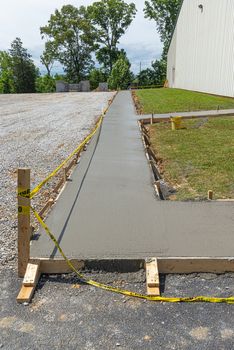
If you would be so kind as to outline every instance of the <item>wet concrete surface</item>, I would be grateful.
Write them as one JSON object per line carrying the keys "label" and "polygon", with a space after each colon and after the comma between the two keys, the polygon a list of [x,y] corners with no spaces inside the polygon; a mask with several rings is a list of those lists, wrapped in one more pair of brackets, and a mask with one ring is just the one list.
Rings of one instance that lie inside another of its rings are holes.
{"label": "wet concrete surface", "polygon": [[[160,201],[156,198],[152,184],[153,179],[150,170],[144,151],[137,120],[131,98],[130,92],[120,92],[115,99],[108,112],[99,134],[95,136],[81,160],[47,220],[48,225],[57,238],[68,257],[82,259],[108,259],[121,258],[140,259],[151,256],[162,257],[233,257],[234,245],[234,206],[232,202],[180,202]],[[42,230],[39,240],[33,242],[31,248],[31,256],[35,258],[44,257],[56,257],[60,255]]]}
{"label": "wet concrete surface", "polygon": [[[126,297],[97,289],[86,285],[81,285],[77,279],[72,275],[43,276],[40,280],[32,303],[26,306],[18,304],[15,299],[20,287],[21,280],[17,279],[15,271],[6,268],[0,271],[0,349],[7,350],[53,350],[57,349],[76,350],[96,350],[100,349],[109,350],[115,349],[134,350],[142,349],[157,350],[205,350],[232,350],[234,346],[234,329],[233,325],[234,313],[234,306],[222,304],[170,304],[150,302]],[[194,274],[189,276],[181,275],[169,275],[165,277],[165,294],[169,296],[213,295],[220,296],[229,296],[234,294],[234,274],[217,275],[213,274]],[[140,272],[127,274],[87,272],[87,276],[105,283],[145,293],[145,271]]]}
{"label": "wet concrete surface", "polygon": [[[164,118],[180,116],[185,117],[196,117],[221,116],[234,116],[234,109],[226,109],[222,110],[212,110],[204,111],[178,112],[168,113],[160,114],[156,114],[155,117],[158,118]],[[147,118],[151,118],[152,116],[152,114],[142,114],[144,115],[139,115],[139,119]]]}

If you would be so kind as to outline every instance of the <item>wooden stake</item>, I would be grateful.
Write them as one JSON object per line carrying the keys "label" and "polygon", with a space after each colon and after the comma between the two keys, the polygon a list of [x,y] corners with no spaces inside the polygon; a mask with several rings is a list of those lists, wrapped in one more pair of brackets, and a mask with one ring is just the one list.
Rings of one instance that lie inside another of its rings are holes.
{"label": "wooden stake", "polygon": [[63,176],[64,184],[67,180],[67,167],[64,167],[63,170]]}
{"label": "wooden stake", "polygon": [[159,275],[158,270],[157,259],[156,258],[146,259],[146,276],[147,290],[147,294],[150,295],[160,295],[160,291],[159,286],[160,288]]}
{"label": "wooden stake", "polygon": [[17,297],[17,302],[22,303],[26,302],[29,303],[32,299],[35,290],[41,274],[40,269],[40,261],[38,262],[29,262],[27,266],[26,272],[24,278],[22,286],[19,293]]}
{"label": "wooden stake", "polygon": [[155,181],[155,183],[158,193],[159,197],[161,194],[161,184],[160,180],[156,180],[158,181]]}
{"label": "wooden stake", "polygon": [[[31,236],[30,217],[30,198],[22,197],[30,193],[30,169],[18,169],[18,269],[18,273],[19,277],[23,277],[25,273],[26,269],[30,256],[30,240]],[[23,194],[21,197],[19,194]]]}
{"label": "wooden stake", "polygon": [[151,121],[151,125],[153,125],[154,114],[152,113],[151,119],[150,123]]}
{"label": "wooden stake", "polygon": [[78,164],[81,151],[80,151],[76,154],[75,159],[75,164]]}
{"label": "wooden stake", "polygon": [[208,192],[208,200],[212,200],[213,198],[213,192],[214,191],[210,190]]}
{"label": "wooden stake", "polygon": [[40,268],[40,263],[28,263],[25,275],[23,281],[23,285],[26,287],[35,287],[39,278]]}

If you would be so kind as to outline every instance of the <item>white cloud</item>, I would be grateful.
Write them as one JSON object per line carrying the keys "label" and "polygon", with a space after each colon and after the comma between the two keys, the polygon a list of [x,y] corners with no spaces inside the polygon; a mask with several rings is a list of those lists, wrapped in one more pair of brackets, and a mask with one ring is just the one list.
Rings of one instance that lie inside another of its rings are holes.
{"label": "white cloud", "polygon": [[[39,58],[43,48],[43,43],[40,36],[40,27],[46,24],[51,14],[56,8],[60,8],[65,4],[71,4],[76,6],[92,4],[93,0],[17,0],[9,0],[5,1],[1,0],[0,23],[0,50],[5,50],[10,47],[10,43],[17,37],[21,38],[25,46],[33,56],[37,64],[39,64]],[[136,4],[138,11],[137,15],[125,35],[121,38],[120,47],[124,48],[127,52],[129,57],[132,62],[132,67],[135,72],[138,65],[142,62],[143,66],[149,64],[153,59],[158,58],[161,52],[162,48],[158,34],[157,34],[154,22],[144,18],[143,10],[144,4],[144,0],[132,0]],[[131,0],[127,0],[128,4]]]}

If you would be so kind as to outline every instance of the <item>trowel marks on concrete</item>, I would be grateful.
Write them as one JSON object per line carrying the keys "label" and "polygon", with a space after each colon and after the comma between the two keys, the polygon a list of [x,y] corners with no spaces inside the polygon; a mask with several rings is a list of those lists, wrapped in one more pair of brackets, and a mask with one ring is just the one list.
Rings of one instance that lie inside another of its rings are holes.
{"label": "trowel marks on concrete", "polygon": [[[161,257],[232,257],[234,249],[234,208],[233,203],[227,202],[183,202],[160,201],[156,199],[152,183],[152,177],[144,151],[130,92],[119,92],[105,118],[99,135],[97,134],[82,157],[81,162],[72,175],[72,180],[67,185],[47,220],[47,224],[58,239],[68,257],[82,259],[141,259],[152,256]],[[38,241],[32,242],[31,257],[61,257],[45,233],[41,231],[41,236]]]}

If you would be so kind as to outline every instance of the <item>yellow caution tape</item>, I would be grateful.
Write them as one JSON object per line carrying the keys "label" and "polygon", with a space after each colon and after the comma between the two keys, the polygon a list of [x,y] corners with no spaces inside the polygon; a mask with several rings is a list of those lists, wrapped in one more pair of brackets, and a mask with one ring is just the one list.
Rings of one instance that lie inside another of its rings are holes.
{"label": "yellow caution tape", "polygon": [[28,198],[30,195],[30,189],[20,188],[20,186],[17,190],[18,192],[18,196],[23,197],[24,197]]}
{"label": "yellow caution tape", "polygon": [[23,215],[30,215],[30,207],[28,206],[18,206],[18,214]]}
{"label": "yellow caution tape", "polygon": [[23,191],[17,194],[22,197],[26,197],[32,199],[47,182],[56,175],[67,162],[77,153],[81,150],[82,150],[85,145],[95,134],[101,125],[103,120],[103,116],[102,115],[99,119],[99,120],[94,129],[83,141],[64,161],[39,184],[29,193],[31,194],[27,193],[25,195],[24,191]]}
{"label": "yellow caution tape", "polygon": [[152,301],[173,303],[190,302],[188,303],[195,302],[219,303],[234,304],[234,297],[221,298],[200,296],[196,297],[171,297],[151,296],[125,290],[106,285],[95,281],[86,279],[74,266],[64,253],[57,240],[48,227],[33,207],[31,208],[35,216],[50,238],[54,243],[54,244],[72,271],[75,272],[78,277],[85,283],[92,286],[105,290],[124,295],[129,297],[133,297]]}

